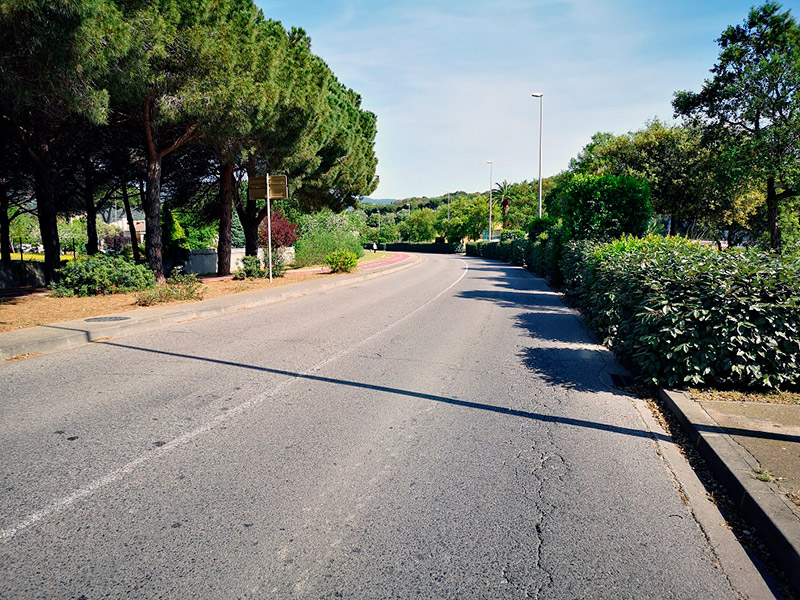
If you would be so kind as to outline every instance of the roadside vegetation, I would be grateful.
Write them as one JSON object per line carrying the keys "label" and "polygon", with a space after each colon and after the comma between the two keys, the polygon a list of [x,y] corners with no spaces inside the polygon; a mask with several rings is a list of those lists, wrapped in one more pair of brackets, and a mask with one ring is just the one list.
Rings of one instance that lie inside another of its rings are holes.
{"label": "roadside vegetation", "polygon": [[[46,1],[4,3],[0,13],[0,27],[4,34],[0,50],[0,129],[4,143],[0,147],[0,261],[11,263],[12,243],[42,246],[46,281],[55,281],[63,251],[92,256],[103,250],[129,255],[133,261],[146,264],[160,284],[191,248],[216,247],[219,275],[231,273],[230,249],[235,241],[250,257],[259,254],[259,228],[267,214],[266,200],[248,197],[247,181],[267,173],[287,175],[290,195],[284,211],[313,212],[326,208],[339,212],[376,188],[374,143],[377,116],[361,107],[361,96],[338,81],[326,63],[311,51],[311,40],[301,28],[287,29],[268,17],[250,0],[178,0],[138,3],[107,0]],[[139,245],[145,228],[144,249]]]}
{"label": "roadside vegetation", "polygon": [[545,200],[545,218],[527,221],[527,238],[467,244],[467,253],[523,265],[563,289],[568,300],[580,308],[599,337],[644,380],[661,386],[757,390],[799,390],[800,386],[800,159],[797,142],[800,136],[800,28],[791,14],[772,1],[752,9],[742,25],[728,27],[719,39],[721,51],[711,77],[700,92],[677,92],[673,104],[682,124],[648,123],[643,130],[619,136],[599,132],[570,164],[570,168],[552,179]]}

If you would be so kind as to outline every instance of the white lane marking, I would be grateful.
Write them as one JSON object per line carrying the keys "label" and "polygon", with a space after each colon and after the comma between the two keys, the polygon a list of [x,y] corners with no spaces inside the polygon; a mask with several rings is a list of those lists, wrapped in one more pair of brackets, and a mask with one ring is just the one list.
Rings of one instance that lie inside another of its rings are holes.
{"label": "white lane marking", "polygon": [[292,376],[274,386],[272,390],[242,403],[224,413],[213,418],[191,431],[184,434],[159,447],[154,449],[97,479],[85,486],[33,513],[11,527],[0,531],[0,540],[10,539],[18,533],[50,515],[66,509],[104,487],[121,479],[142,465],[155,459],[166,453],[185,445],[192,440],[241,413],[262,403],[309,374],[318,370],[345,356],[409,319],[435,301],[464,279],[468,270],[468,263],[462,259],[458,259],[464,264],[464,270],[457,280],[416,309],[354,345],[326,359],[303,372]]}

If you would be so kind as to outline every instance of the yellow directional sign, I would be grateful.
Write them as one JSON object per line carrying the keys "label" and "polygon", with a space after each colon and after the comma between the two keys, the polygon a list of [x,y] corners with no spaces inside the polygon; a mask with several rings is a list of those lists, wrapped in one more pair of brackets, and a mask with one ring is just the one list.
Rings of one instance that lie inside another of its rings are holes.
{"label": "yellow directional sign", "polygon": [[288,198],[288,181],[286,175],[273,175],[269,177],[269,196],[271,199]]}
{"label": "yellow directional sign", "polygon": [[273,175],[268,177],[264,176],[253,177],[249,179],[248,192],[249,199],[263,199],[267,198],[267,190],[269,190],[269,198],[272,199],[288,198],[288,181],[286,175]]}
{"label": "yellow directional sign", "polygon": [[253,177],[248,180],[248,199],[265,199],[267,196],[267,182],[265,176],[258,177]]}

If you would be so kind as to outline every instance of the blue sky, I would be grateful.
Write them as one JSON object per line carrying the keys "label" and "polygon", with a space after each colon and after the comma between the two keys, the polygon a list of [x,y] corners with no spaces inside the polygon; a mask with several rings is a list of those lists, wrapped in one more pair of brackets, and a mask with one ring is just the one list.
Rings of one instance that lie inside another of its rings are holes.
{"label": "blue sky", "polygon": [[[489,160],[493,161],[493,181],[535,179],[538,174],[538,101],[530,93],[543,92],[543,177],[561,172],[597,130],[621,133],[638,129],[654,116],[670,121],[672,93],[682,89],[698,90],[718,57],[717,37],[727,25],[741,23],[755,0],[394,0],[256,0],[266,16],[308,31],[314,52],[323,58],[341,81],[362,95],[363,107],[378,114],[377,152],[381,182],[372,198],[433,196],[456,190],[488,190]],[[799,17],[797,0],[782,3]]]}

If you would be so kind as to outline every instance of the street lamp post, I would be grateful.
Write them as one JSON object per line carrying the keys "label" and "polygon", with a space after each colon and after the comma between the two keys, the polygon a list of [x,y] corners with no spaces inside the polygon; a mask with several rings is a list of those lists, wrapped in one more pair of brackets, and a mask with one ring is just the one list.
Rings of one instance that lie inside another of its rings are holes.
{"label": "street lamp post", "polygon": [[542,116],[543,94],[542,92],[532,93],[532,97],[539,98],[540,109],[539,122],[539,136],[538,179],[538,215],[541,220],[542,216]]}
{"label": "street lamp post", "polygon": [[493,165],[493,161],[489,160],[487,163],[490,167],[490,173],[489,204],[489,222],[488,241],[491,242],[492,238],[492,189],[493,185],[492,183],[493,177],[492,173]]}

